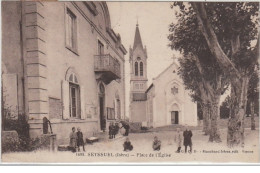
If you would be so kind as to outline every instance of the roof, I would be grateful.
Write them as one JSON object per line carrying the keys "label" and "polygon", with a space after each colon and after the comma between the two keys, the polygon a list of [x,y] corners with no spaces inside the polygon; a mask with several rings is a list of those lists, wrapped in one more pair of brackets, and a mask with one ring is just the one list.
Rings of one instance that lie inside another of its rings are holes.
{"label": "roof", "polygon": [[135,35],[133,49],[133,51],[136,47],[141,46],[142,50],[143,48],[143,46],[140,33],[139,29],[139,25],[137,23],[136,28]]}
{"label": "roof", "polygon": [[133,101],[146,101],[147,100],[147,96],[146,93],[133,93]]}
{"label": "roof", "polygon": [[148,93],[150,89],[155,85],[152,83],[145,92],[146,93]]}
{"label": "roof", "polygon": [[157,79],[158,78],[168,70],[172,65],[177,65],[175,66],[180,67],[174,62],[170,64],[167,68],[154,78],[152,79]]}

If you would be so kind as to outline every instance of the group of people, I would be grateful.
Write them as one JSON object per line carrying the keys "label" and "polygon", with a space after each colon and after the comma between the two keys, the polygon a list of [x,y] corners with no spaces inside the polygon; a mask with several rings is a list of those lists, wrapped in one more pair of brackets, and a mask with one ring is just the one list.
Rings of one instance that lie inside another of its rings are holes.
{"label": "group of people", "polygon": [[121,123],[115,123],[111,122],[109,126],[109,139],[111,139],[115,138],[115,137],[119,132],[119,130],[121,130],[121,134],[124,136],[128,136],[130,127],[129,126],[127,123],[119,122]]}
{"label": "group of people", "polygon": [[115,137],[118,133],[120,128],[118,123],[115,123],[115,125],[112,121],[109,126],[109,139],[111,139],[115,138]]}
{"label": "group of people", "polygon": [[[181,151],[182,141],[185,148],[185,153],[187,153],[187,151],[188,145],[190,149],[189,152],[192,153],[192,135],[193,135],[191,130],[187,127],[186,128],[182,135],[180,128],[177,128],[176,131],[174,138],[174,140],[177,144],[178,147],[176,153],[180,153]],[[157,138],[159,137],[155,136],[152,145],[152,147],[154,151],[160,151],[161,147],[161,141]],[[124,149],[124,151],[129,151],[133,150],[133,146],[130,141],[129,138],[126,138],[126,140],[123,145]]]}
{"label": "group of people", "polygon": [[[159,151],[161,148],[161,141],[157,138],[159,137],[155,136],[154,139],[152,146],[153,150],[155,151]],[[124,151],[129,151],[133,150],[133,146],[130,141],[128,137],[127,137],[123,145]]]}
{"label": "group of people", "polygon": [[183,138],[183,144],[185,148],[185,153],[187,153],[187,149],[188,145],[190,149],[189,151],[191,154],[192,150],[192,139],[191,139],[193,134],[192,133],[192,132],[187,126],[186,129],[183,133],[182,135],[180,129],[181,128],[177,128],[176,132],[175,137],[174,139],[178,146],[177,151],[175,152],[179,153],[181,152],[182,140]]}
{"label": "group of people", "polygon": [[77,148],[79,152],[80,150],[81,145],[83,147],[83,151],[85,151],[83,135],[83,133],[82,133],[80,128],[78,126],[77,131],[77,133],[75,127],[72,127],[72,132],[70,134],[70,141],[69,150],[73,151],[71,152],[76,152],[76,150]]}
{"label": "group of people", "polygon": [[[183,144],[185,148],[185,153],[187,153],[187,149],[189,146],[190,150],[189,151],[191,154],[192,150],[192,131],[188,128],[186,127],[185,131],[181,132],[180,128],[177,128],[175,133],[174,140],[177,144],[178,147],[176,152],[179,153],[181,152],[182,142],[183,140]],[[76,150],[80,151],[80,147],[82,146],[84,152],[85,150],[83,134],[80,128],[77,128],[77,133],[75,127],[72,127],[72,131],[70,134],[70,143],[69,148],[72,152],[76,152]],[[124,136],[128,136],[129,124],[128,127],[123,125],[120,127],[118,123],[110,123],[109,128],[109,138],[111,139],[115,138],[115,135],[118,134],[120,128],[125,128]],[[157,138],[159,137],[155,136],[152,145],[153,150],[158,152],[161,148],[161,141]],[[124,151],[129,151],[133,150],[133,146],[130,141],[129,138],[127,137],[123,145],[124,149]]]}

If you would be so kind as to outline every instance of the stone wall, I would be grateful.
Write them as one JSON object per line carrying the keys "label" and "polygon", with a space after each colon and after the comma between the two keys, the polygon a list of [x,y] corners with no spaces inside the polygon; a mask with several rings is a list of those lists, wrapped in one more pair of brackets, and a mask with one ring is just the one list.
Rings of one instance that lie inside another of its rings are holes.
{"label": "stone wall", "polygon": [[61,119],[62,117],[62,103],[60,99],[53,98],[49,97],[49,118],[52,119]]}
{"label": "stone wall", "polygon": [[130,109],[131,113],[131,117],[130,121],[133,122],[144,122],[148,121],[146,119],[146,101],[135,101],[137,102],[132,102],[131,105]]}

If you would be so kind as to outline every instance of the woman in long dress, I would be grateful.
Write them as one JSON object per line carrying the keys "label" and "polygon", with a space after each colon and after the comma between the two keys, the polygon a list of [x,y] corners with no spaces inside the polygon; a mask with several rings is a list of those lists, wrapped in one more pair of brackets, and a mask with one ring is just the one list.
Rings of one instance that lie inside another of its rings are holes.
{"label": "woman in long dress", "polygon": [[74,152],[76,152],[77,140],[77,133],[75,131],[75,126],[74,128],[73,126],[72,131],[70,134],[70,146],[69,144],[70,149]]}

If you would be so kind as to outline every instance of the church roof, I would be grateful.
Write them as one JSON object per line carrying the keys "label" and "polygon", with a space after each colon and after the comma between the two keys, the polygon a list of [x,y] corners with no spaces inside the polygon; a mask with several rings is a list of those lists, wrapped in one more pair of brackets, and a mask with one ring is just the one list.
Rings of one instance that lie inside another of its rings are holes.
{"label": "church roof", "polygon": [[165,70],[160,73],[157,77],[156,77],[152,79],[157,79],[162,75],[170,68],[174,65],[177,65],[175,66],[179,67],[177,63],[174,62],[168,66]]}
{"label": "church roof", "polygon": [[139,26],[137,23],[136,28],[135,35],[133,49],[133,51],[136,47],[141,46],[142,50],[143,48],[140,32],[139,30]]}
{"label": "church roof", "polygon": [[152,83],[145,92],[146,93],[148,93],[150,89],[154,86],[153,83]]}
{"label": "church roof", "polygon": [[[168,66],[165,70],[160,73],[157,77],[153,78],[153,80],[157,79],[163,74],[170,68],[174,65],[176,65],[178,68],[178,64],[174,62]],[[145,93],[148,93],[150,89],[154,86],[153,82],[148,88]]]}

